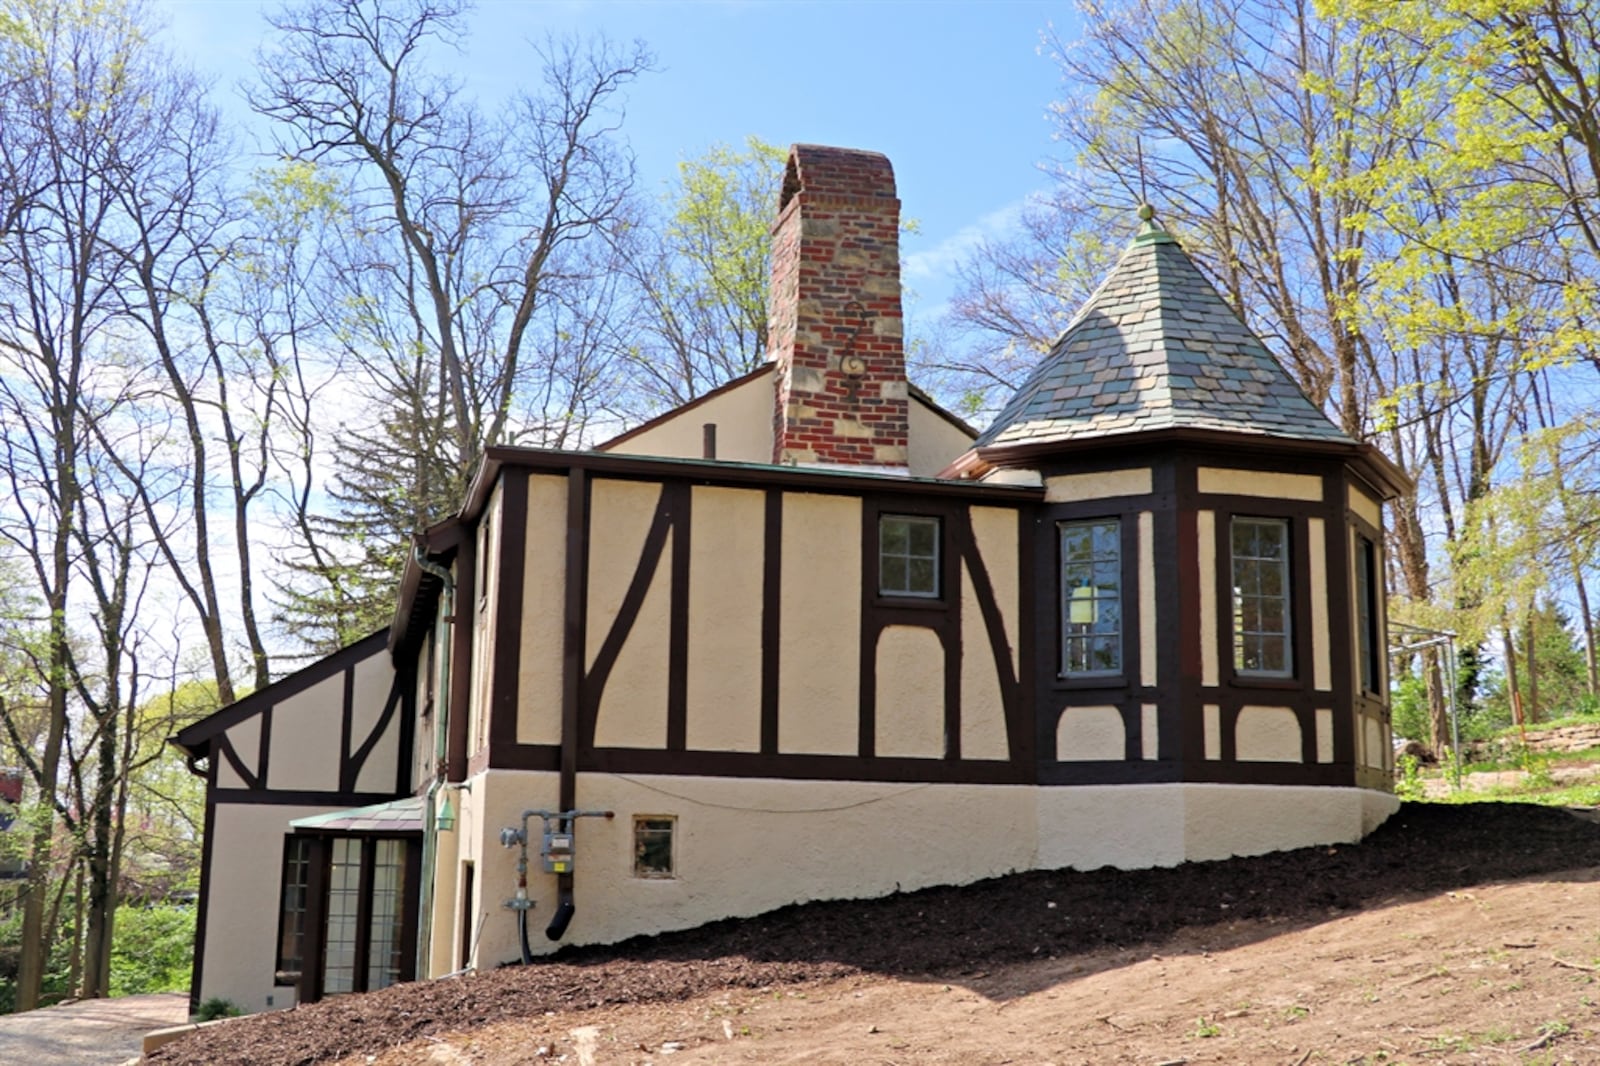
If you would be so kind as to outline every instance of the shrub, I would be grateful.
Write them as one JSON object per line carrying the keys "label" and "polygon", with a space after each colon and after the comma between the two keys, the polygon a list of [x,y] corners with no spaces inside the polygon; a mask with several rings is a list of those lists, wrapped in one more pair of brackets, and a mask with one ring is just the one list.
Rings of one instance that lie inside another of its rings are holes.
{"label": "shrub", "polygon": [[195,1017],[195,1021],[204,1022],[225,1018],[241,1016],[244,1012],[239,1006],[231,1001],[221,997],[213,997],[201,1003]]}
{"label": "shrub", "polygon": [[196,908],[185,904],[158,904],[143,906],[129,904],[119,907],[115,918],[109,988],[112,996],[187,990],[190,984],[195,934]]}

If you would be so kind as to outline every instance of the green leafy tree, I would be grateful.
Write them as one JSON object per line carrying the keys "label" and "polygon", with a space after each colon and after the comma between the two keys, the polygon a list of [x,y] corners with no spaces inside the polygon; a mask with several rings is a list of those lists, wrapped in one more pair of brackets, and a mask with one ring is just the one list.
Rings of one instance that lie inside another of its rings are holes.
{"label": "green leafy tree", "polygon": [[677,406],[764,363],[766,355],[766,313],[771,225],[788,153],[751,135],[742,150],[716,144],[701,155],[679,162],[677,178],[660,205],[662,219],[642,219],[621,234],[630,275],[639,295],[639,308],[628,326],[634,337],[629,349],[640,397],[631,403],[648,411]]}

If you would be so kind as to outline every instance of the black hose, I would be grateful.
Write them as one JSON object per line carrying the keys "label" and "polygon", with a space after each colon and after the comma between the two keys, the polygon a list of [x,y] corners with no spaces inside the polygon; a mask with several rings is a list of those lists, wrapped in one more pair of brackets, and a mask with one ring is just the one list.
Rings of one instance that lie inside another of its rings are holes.
{"label": "black hose", "polygon": [[532,954],[529,941],[527,922],[528,909],[519,909],[518,914],[518,926],[522,963],[529,966],[532,961]]}

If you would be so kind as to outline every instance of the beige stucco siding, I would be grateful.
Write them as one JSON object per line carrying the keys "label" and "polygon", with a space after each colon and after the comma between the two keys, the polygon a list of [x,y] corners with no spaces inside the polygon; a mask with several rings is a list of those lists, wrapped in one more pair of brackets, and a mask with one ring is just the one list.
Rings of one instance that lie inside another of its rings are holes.
{"label": "beige stucco siding", "polygon": [[[1001,680],[989,634],[968,567],[962,563],[961,618],[963,645],[961,656],[961,756],[966,759],[1004,759],[1010,755]],[[972,507],[969,513],[974,540],[1000,614],[1013,677],[1018,669],[1019,642],[1016,636],[1020,609],[1019,598],[1018,521],[1015,510],[989,507]]]}
{"label": "beige stucco siding", "polygon": [[759,751],[760,738],[761,674],[765,495],[759,491],[698,486],[692,490],[692,532],[690,548],[686,745],[691,749],[727,751]]}
{"label": "beige stucco siding", "polygon": [[1350,510],[1376,529],[1382,529],[1380,502],[1353,484],[1347,484],[1347,502]]}
{"label": "beige stucco siding", "polygon": [[1333,759],[1334,746],[1333,741],[1333,712],[1331,708],[1319,708],[1315,710],[1316,732],[1317,762],[1322,764],[1331,763]]}
{"label": "beige stucco siding", "polygon": [[[253,773],[259,765],[259,751],[261,728],[261,715],[253,715],[227,729],[226,736],[228,743],[245,768]],[[232,764],[226,757],[217,757],[218,785],[224,788],[240,788],[248,785],[234,769]]]}
{"label": "beige stucco siding", "polygon": [[1319,501],[1323,499],[1323,479],[1319,476],[1239,469],[1200,467],[1197,471],[1197,491],[1206,494],[1236,495],[1285,500]]}
{"label": "beige stucco siding", "polygon": [[1071,502],[1149,494],[1152,490],[1152,472],[1149,467],[1049,477],[1045,479],[1046,502],[1052,503]]}
{"label": "beige stucco siding", "polygon": [[940,758],[945,754],[944,689],[945,657],[938,635],[929,628],[906,626],[888,626],[880,633],[876,653],[875,752],[881,756]]}
{"label": "beige stucco siding", "polygon": [[1308,518],[1308,544],[1310,564],[1309,576],[1312,620],[1313,684],[1318,691],[1328,691],[1332,688],[1331,647],[1328,595],[1327,562],[1330,548],[1325,521],[1320,518]]}
{"label": "beige stucco siding", "polygon": [[[1130,869],[1281,848],[1355,841],[1395,809],[1394,797],[1359,789],[1186,784],[1052,787],[797,781],[676,776],[583,774],[576,785],[579,807],[614,811],[614,819],[581,819],[576,827],[575,915],[564,943],[594,943],[695,925],[722,917],[752,915],[801,900],[868,897],[939,884],[960,884],[1014,870],[1112,865]],[[482,929],[476,963],[486,967],[518,958],[515,918],[498,904],[514,886],[515,850],[461,844],[440,864],[457,870],[463,858],[477,862],[478,902],[470,921]],[[492,838],[527,806],[555,805],[557,774],[492,770],[473,779],[471,793],[463,797],[460,840]],[[632,877],[632,828],[635,815],[675,817],[675,876],[664,881]],[[540,926],[555,903],[555,878],[534,869],[528,883]],[[952,848],[951,826],[1004,826],[1005,832],[967,834]],[[460,941],[459,918],[448,917],[451,945]],[[536,935],[533,950],[543,953],[558,947]]]}
{"label": "beige stucco siding", "polygon": [[790,492],[784,496],[779,665],[779,748],[783,753],[852,754],[858,750],[860,613],[862,572],[861,549],[861,502],[854,498]]}
{"label": "beige stucco siding", "polygon": [[483,749],[488,741],[494,658],[498,627],[496,623],[499,598],[500,552],[503,540],[500,529],[503,495],[498,482],[487,500],[477,531],[478,579],[471,608],[474,625],[468,750],[474,753]]}
{"label": "beige stucco siding", "polygon": [[704,457],[704,425],[716,424],[716,459],[727,461],[769,463],[773,461],[774,378],[771,373],[758,376],[689,408],[663,418],[660,422],[626,440],[600,449],[611,453],[697,459]]}
{"label": "beige stucco siding", "polygon": [[559,476],[533,475],[528,478],[528,505],[518,677],[517,741],[522,744],[559,744],[564,646],[567,480]]}
{"label": "beige stucco siding", "polygon": [[294,989],[274,986],[280,887],[282,882],[283,842],[291,820],[339,809],[335,807],[217,803],[211,828],[211,863],[208,871],[206,935],[202,965],[202,999],[219,997],[233,1001],[248,1012],[293,1006]]}
{"label": "beige stucco siding", "polygon": [[1184,828],[1186,859],[1200,861],[1258,854],[1316,844],[1348,843],[1357,841],[1399,807],[1393,797],[1363,789],[1298,786],[1199,786],[1189,786],[1185,793]]}
{"label": "beige stucco siding", "polygon": [[964,647],[961,654],[960,752],[963,759],[993,760],[1008,758],[1009,745],[1001,684],[981,610],[977,602],[970,573],[962,566],[962,627]]}
{"label": "beige stucco siding", "polygon": [[[968,511],[975,543],[991,585],[1005,627],[1014,671],[1018,668],[1019,643],[1016,636],[1020,611],[1019,576],[1018,512],[1009,509],[975,506]],[[981,613],[975,617],[963,614],[964,631],[975,636],[987,631],[982,627]]]}
{"label": "beige stucco siding", "polygon": [[962,429],[931,409],[913,394],[908,401],[908,463],[910,475],[920,477],[933,477],[970,448],[973,438]]}
{"label": "beige stucco siding", "polygon": [[[667,679],[669,663],[672,536],[669,532],[642,604],[607,680],[596,719],[595,745],[599,747],[665,748],[667,728]],[[618,618],[626,594],[640,567],[642,550],[662,492],[659,484],[596,478],[592,487],[590,528],[588,634],[587,646],[590,669]]]}
{"label": "beige stucco siding", "polygon": [[1126,756],[1126,729],[1118,707],[1107,705],[1069,707],[1063,710],[1058,720],[1056,758],[1060,761],[1124,760]]}
{"label": "beige stucco siding", "polygon": [[1154,517],[1151,511],[1142,511],[1138,517],[1138,574],[1140,662],[1140,682],[1147,687],[1155,687],[1158,676],[1158,633],[1156,610],[1157,595],[1154,554]]}
{"label": "beige stucco siding", "polygon": [[1201,644],[1202,684],[1209,687],[1217,685],[1219,676],[1219,640],[1217,616],[1216,555],[1216,539],[1215,512],[1202,509],[1196,513],[1199,584],[1199,632]]}
{"label": "beige stucco siding", "polygon": [[339,786],[339,768],[344,685],[343,674],[336,674],[274,705],[267,786],[274,790],[337,790]]}
{"label": "beige stucco siding", "polygon": [[1146,703],[1141,705],[1141,757],[1146,760],[1154,760],[1159,758],[1159,708],[1157,704]]}
{"label": "beige stucco siding", "polygon": [[1240,709],[1235,724],[1235,754],[1240,761],[1302,762],[1301,731],[1296,713],[1288,707],[1258,706],[1245,706]]}
{"label": "beige stucco siding", "polygon": [[[394,671],[387,654],[379,654],[358,663],[354,668],[351,749],[353,753],[362,746],[377,727],[394,685]],[[403,706],[397,706],[368,756],[355,783],[356,791],[375,792],[392,791],[396,785]]]}

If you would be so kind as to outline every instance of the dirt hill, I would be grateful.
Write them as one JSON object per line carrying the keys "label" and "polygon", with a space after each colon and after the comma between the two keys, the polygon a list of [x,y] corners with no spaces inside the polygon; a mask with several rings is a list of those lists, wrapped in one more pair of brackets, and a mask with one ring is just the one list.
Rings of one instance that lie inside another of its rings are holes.
{"label": "dirt hill", "polygon": [[[1362,844],[1144,871],[1037,872],[866,901],[814,903],[615,946],[568,951],[551,961],[444,981],[416,983],[209,1028],[156,1054],[160,1064],[458,1063],[549,1062],[735,1061],[904,1062],[1341,1062],[1600,1062],[1600,965],[1600,826],[1593,815],[1529,805],[1408,805]],[[1018,1029],[1020,1045],[1003,1035],[1034,1012],[1055,1023]],[[1539,882],[1466,892],[1475,886],[1521,878]],[[1423,998],[1439,1011],[1411,1012]]]}

